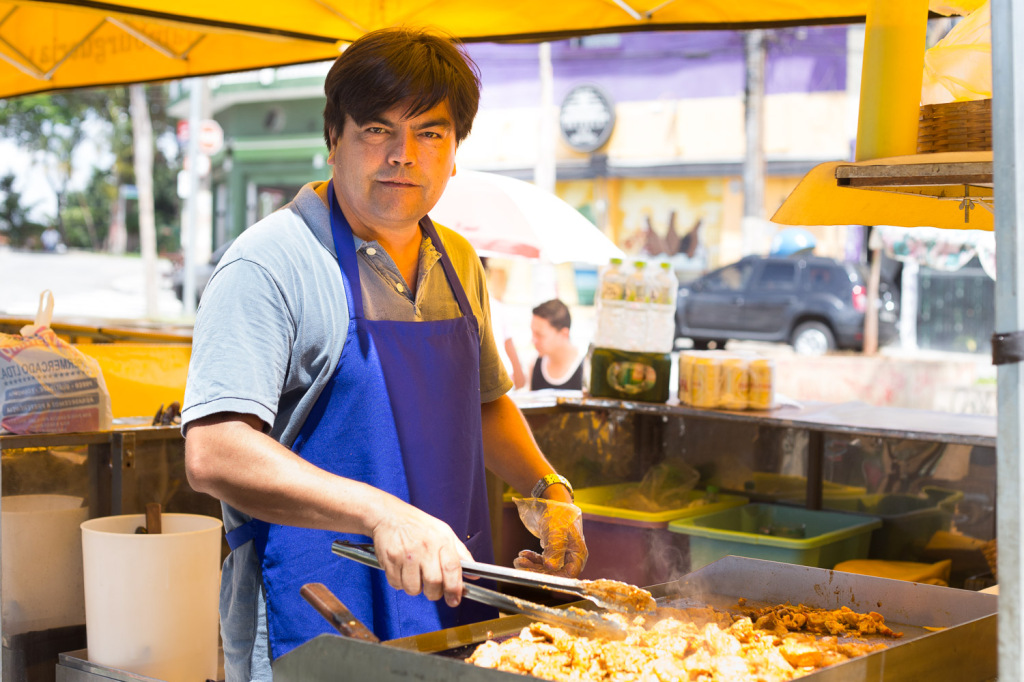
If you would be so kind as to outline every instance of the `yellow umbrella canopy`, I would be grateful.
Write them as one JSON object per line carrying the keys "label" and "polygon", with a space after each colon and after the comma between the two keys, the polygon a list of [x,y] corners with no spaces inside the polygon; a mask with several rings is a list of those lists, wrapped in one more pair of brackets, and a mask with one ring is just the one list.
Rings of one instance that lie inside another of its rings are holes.
{"label": "yellow umbrella canopy", "polygon": [[862,21],[868,0],[568,0],[562,3],[534,0],[482,5],[478,0],[298,0],[291,2],[256,0],[140,0],[129,2],[94,2],[87,0],[58,2],[22,1],[0,2],[0,98],[56,89],[169,79],[329,59],[336,57],[341,45],[377,28],[400,25],[437,27],[467,41],[553,38],[587,33],[661,29],[733,28]]}

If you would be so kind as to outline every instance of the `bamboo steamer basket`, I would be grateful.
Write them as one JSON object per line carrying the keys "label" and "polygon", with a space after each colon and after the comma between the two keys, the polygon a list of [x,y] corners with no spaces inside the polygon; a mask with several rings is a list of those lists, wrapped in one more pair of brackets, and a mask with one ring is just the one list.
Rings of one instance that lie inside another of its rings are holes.
{"label": "bamboo steamer basket", "polygon": [[988,151],[992,149],[992,130],[991,99],[923,105],[920,108],[917,149],[917,154],[930,153],[968,151]]}

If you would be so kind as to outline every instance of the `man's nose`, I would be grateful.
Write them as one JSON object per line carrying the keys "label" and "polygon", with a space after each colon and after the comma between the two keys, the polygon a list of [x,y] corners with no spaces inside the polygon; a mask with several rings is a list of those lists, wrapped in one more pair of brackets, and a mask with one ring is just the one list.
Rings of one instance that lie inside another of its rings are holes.
{"label": "man's nose", "polygon": [[415,143],[416,139],[414,131],[402,131],[393,136],[391,146],[389,150],[388,162],[393,165],[400,166],[412,165],[415,161]]}

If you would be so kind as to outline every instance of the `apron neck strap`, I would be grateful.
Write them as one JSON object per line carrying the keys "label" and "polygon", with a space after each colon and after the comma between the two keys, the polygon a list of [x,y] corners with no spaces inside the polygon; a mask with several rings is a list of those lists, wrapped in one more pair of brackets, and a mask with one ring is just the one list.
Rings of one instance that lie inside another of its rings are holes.
{"label": "apron neck strap", "polygon": [[339,206],[333,187],[333,180],[330,180],[327,188],[330,205],[330,219],[332,236],[335,249],[341,270],[350,285],[345,288],[348,306],[353,318],[364,318],[360,278],[358,265],[351,227]]}
{"label": "apron neck strap", "polygon": [[434,246],[440,254],[440,260],[446,274],[448,282],[464,316],[472,316],[472,310],[464,289],[456,273],[453,265],[431,219],[426,215],[419,223],[420,227],[430,238]]}

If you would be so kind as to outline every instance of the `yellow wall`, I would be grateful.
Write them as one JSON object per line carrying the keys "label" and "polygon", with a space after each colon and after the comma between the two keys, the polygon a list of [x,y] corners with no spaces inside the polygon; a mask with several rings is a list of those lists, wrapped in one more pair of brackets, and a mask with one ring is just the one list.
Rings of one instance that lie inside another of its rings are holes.
{"label": "yellow wall", "polygon": [[[741,177],[713,177],[709,178],[621,178],[563,181],[557,183],[556,190],[559,196],[578,209],[584,209],[602,223],[598,200],[604,198],[606,204],[604,218],[606,234],[631,256],[642,251],[648,216],[655,233],[663,237],[667,232],[671,213],[675,210],[675,230],[678,237],[684,236],[698,220],[702,221],[699,236],[710,269],[738,260],[743,254],[742,230],[743,200]],[[765,181],[764,217],[771,216],[801,179],[797,176],[768,176]],[[817,254],[834,257],[843,257],[846,235],[845,227],[807,227],[818,239]],[[767,254],[773,236],[784,227],[765,222],[755,253]]]}

